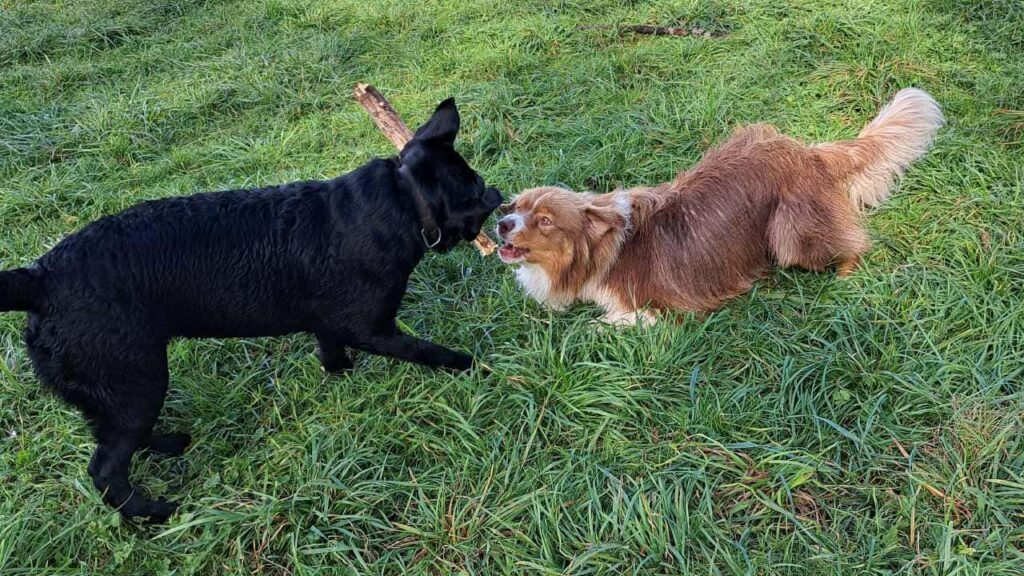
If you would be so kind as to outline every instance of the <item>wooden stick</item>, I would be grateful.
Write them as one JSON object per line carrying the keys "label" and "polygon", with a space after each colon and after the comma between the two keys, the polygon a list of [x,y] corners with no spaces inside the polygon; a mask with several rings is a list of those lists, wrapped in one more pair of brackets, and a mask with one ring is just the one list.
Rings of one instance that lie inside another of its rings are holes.
{"label": "wooden stick", "polygon": [[664,36],[687,36],[691,34],[691,30],[687,28],[675,27],[669,27],[646,25],[630,25],[621,27],[619,31],[631,31],[638,34],[644,34]]}
{"label": "wooden stick", "polygon": [[366,110],[380,130],[397,149],[401,150],[414,137],[414,133],[403,123],[398,114],[386,99],[371,85],[360,83],[355,85],[354,94],[355,98]]}
{"label": "wooden stick", "polygon": [[591,29],[602,30],[615,29],[621,34],[630,33],[646,35],[665,36],[676,36],[681,37],[688,36],[708,38],[720,36],[725,34],[715,34],[697,26],[691,28],[683,27],[671,27],[651,25],[628,25],[614,26],[594,25],[592,26],[579,26],[578,29],[583,30]]}
{"label": "wooden stick", "polygon": [[[384,97],[373,86],[363,83],[357,83],[354,88],[353,93],[355,98],[371,117],[378,128],[399,151],[413,138],[414,134],[402,121],[396,111]],[[473,242],[484,257],[493,253],[498,246],[482,230]]]}

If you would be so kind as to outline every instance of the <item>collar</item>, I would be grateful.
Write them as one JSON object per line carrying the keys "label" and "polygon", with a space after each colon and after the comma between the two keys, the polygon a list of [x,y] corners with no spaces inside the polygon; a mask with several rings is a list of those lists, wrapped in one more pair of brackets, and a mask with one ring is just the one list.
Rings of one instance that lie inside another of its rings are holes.
{"label": "collar", "polygon": [[427,248],[432,249],[439,245],[442,239],[442,232],[419,185],[409,172],[408,167],[400,166],[398,170],[399,179],[412,198],[418,214],[421,225],[420,235]]}

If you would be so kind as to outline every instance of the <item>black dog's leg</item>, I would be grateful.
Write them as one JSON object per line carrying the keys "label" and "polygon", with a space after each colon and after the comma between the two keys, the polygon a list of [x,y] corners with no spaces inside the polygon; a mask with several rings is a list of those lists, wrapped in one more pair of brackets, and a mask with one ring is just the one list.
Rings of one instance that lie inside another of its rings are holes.
{"label": "black dog's leg", "polygon": [[89,386],[103,402],[95,405],[91,411],[95,434],[98,444],[88,468],[95,487],[101,492],[106,503],[118,509],[124,518],[148,517],[149,523],[162,523],[176,511],[177,504],[162,500],[151,500],[128,481],[133,456],[138,449],[148,447],[173,451],[183,438],[177,435],[153,435],[152,431],[163,405],[168,383],[166,352],[163,343],[157,342],[128,347],[124,345],[117,357],[97,350],[91,362],[103,379]]}
{"label": "black dog's leg", "polygon": [[353,343],[353,347],[372,353],[379,354],[431,367],[439,367],[460,371],[470,369],[474,360],[472,356],[402,333],[396,326],[388,333],[360,338],[357,342]]}
{"label": "black dog's leg", "polygon": [[104,501],[109,505],[118,509],[124,518],[147,517],[150,523],[162,523],[175,512],[177,505],[163,500],[151,500],[143,495],[135,486],[131,485],[128,478],[132,457],[147,432],[140,430],[122,429],[101,424],[97,432],[98,445],[90,462],[88,469],[95,487],[102,493]]}
{"label": "black dog's leg", "polygon": [[152,452],[168,456],[178,456],[182,455],[191,442],[191,436],[187,433],[178,432],[176,433],[156,433],[150,434],[147,440],[143,442],[142,447]]}
{"label": "black dog's leg", "polygon": [[336,374],[351,370],[353,369],[354,365],[345,348],[345,343],[342,339],[327,333],[318,333],[317,336],[320,354],[320,358],[325,371],[332,374]]}

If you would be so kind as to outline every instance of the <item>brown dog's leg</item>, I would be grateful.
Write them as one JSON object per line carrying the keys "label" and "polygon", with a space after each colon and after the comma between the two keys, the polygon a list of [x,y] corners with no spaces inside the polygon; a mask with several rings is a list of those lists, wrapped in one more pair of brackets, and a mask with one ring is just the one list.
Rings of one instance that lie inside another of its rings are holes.
{"label": "brown dog's leg", "polygon": [[869,247],[870,243],[859,223],[851,205],[846,199],[836,195],[808,194],[801,198],[779,203],[768,222],[768,238],[774,257],[781,267],[798,266],[808,270],[820,272],[825,270],[833,263],[837,262],[840,275],[850,274],[856,267],[859,255]]}
{"label": "brown dog's leg", "polygon": [[849,276],[855,272],[859,265],[860,261],[860,256],[855,254],[846,258],[838,263],[836,269],[837,273],[837,277],[844,278]]}

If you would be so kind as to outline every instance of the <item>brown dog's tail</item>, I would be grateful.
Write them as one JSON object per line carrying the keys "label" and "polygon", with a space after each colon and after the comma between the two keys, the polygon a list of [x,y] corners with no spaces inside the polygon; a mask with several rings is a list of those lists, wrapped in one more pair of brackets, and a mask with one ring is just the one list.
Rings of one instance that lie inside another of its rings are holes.
{"label": "brown dog's tail", "polygon": [[830,165],[843,177],[847,179],[850,200],[858,209],[878,206],[889,198],[894,180],[902,175],[908,167],[928,150],[937,131],[944,123],[944,117],[938,103],[927,93],[917,88],[908,88],[900,91],[860,133],[855,140],[827,144],[820,146]]}
{"label": "brown dog's tail", "polygon": [[22,268],[8,271],[0,271],[0,312],[11,311],[25,311],[36,310],[43,297],[42,279],[30,270]]}

